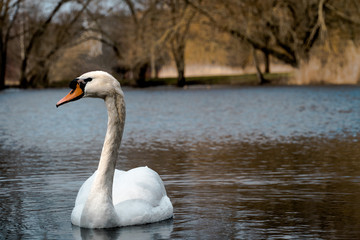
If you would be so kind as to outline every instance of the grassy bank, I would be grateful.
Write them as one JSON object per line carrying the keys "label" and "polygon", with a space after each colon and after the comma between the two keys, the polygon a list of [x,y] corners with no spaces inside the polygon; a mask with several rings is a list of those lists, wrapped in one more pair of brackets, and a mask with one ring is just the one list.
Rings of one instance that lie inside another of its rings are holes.
{"label": "grassy bank", "polygon": [[[259,85],[259,82],[257,78],[256,74],[244,74],[240,75],[214,76],[186,77],[186,85],[245,85]],[[292,75],[291,73],[271,73],[267,74],[264,74],[265,79],[268,80],[270,85],[278,85],[287,84],[289,79]],[[176,86],[177,82],[177,78],[159,78],[155,79],[149,79],[144,82],[142,87],[163,86]],[[63,80],[65,81],[54,82],[49,85],[52,87],[67,87],[70,80]],[[123,86],[127,86],[138,87],[134,80],[122,80],[120,81]]]}

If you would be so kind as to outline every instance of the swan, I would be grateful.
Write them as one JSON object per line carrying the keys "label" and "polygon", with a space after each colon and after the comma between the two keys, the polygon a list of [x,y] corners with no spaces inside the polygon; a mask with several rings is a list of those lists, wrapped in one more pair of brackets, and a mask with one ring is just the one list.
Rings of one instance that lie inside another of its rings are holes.
{"label": "swan", "polygon": [[124,95],[119,82],[113,76],[106,72],[102,71],[92,71],[84,74],[70,82],[71,91],[55,105],[58,107],[66,103],[80,99],[84,97],[93,97],[103,99],[107,108],[108,116],[108,122],[107,129],[98,167],[94,174],[85,181],[79,190],[71,216],[71,221],[73,225],[86,228],[108,228],[151,223],[168,219],[173,217],[173,207],[160,176],[154,171],[147,167],[140,167],[132,169],[128,171],[122,171],[115,168],[119,148],[123,134],[125,119],[125,106]]}

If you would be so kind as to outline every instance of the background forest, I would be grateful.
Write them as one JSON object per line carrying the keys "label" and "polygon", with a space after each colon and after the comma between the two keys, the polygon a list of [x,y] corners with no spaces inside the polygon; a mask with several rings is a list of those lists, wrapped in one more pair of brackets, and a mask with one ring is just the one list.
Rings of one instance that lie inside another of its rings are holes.
{"label": "background forest", "polygon": [[336,1],[332,0],[209,0],[48,0],[0,0],[0,90],[7,85],[16,85],[22,88],[49,87],[63,81],[67,82],[75,76],[90,70],[101,69],[111,72],[124,84],[146,86],[149,80],[167,77],[175,77],[177,86],[185,86],[187,76],[229,75],[249,73],[256,73],[258,83],[267,83],[266,74],[270,72],[281,72],[290,73],[288,83],[297,84],[329,83],[334,84],[358,84],[360,80],[360,2],[356,0]]}

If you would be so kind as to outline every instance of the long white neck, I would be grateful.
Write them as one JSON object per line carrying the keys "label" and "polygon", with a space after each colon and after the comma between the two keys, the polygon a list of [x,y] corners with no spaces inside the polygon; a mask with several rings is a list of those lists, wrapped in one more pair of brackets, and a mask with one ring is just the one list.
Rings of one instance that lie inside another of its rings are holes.
{"label": "long white neck", "polygon": [[119,90],[105,98],[105,102],[108,112],[108,125],[104,143],[98,167],[98,170],[82,213],[81,218],[81,226],[90,227],[113,227],[118,225],[118,218],[115,212],[112,199],[113,177],[114,179],[115,168],[118,152],[122,137],[125,120],[125,102],[121,90]]}
{"label": "long white neck", "polygon": [[125,120],[125,103],[123,97],[117,93],[110,96],[105,97],[105,103],[107,107],[108,115],[108,123],[107,130],[103,147],[98,167],[97,175],[93,184],[93,189],[98,193],[106,194],[108,198],[112,199],[112,192],[113,180],[117,157],[118,157],[118,150],[121,143],[123,132]]}

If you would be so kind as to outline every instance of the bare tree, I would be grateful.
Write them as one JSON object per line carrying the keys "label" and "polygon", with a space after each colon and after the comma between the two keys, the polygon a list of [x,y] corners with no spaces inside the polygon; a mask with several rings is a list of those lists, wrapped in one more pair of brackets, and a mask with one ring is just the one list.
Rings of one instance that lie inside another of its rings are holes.
{"label": "bare tree", "polygon": [[[48,73],[60,55],[61,51],[89,39],[99,41],[111,48],[116,59],[109,61],[123,77],[135,79],[137,86],[147,86],[149,77],[156,78],[160,67],[166,62],[175,61],[178,77],[177,86],[186,85],[185,74],[185,52],[189,41],[197,37],[196,27],[200,26],[201,31],[207,31],[207,36],[228,36],[240,46],[237,55],[232,53],[232,61],[242,62],[242,66],[253,60],[260,83],[265,83],[263,72],[270,72],[270,58],[279,60],[294,67],[299,67],[300,63],[310,58],[312,49],[321,47],[323,52],[337,50],[337,42],[332,40],[335,34],[343,36],[340,43],[346,40],[359,41],[360,23],[360,3],[356,0],[341,1],[329,0],[306,0],[302,1],[292,0],[183,0],[118,0],[110,3],[115,4],[110,7],[98,0],[57,0],[47,6],[54,7],[48,11],[43,11],[40,0],[0,0],[0,89],[4,88],[6,67],[14,59],[14,63],[19,69],[21,87],[49,86]],[[21,44],[21,54],[13,53],[8,59],[8,48],[17,45],[16,38]],[[77,7],[72,10],[63,7],[67,3]],[[236,47],[229,45],[226,51],[235,51]],[[208,41],[209,38],[197,39],[197,41]],[[86,19],[89,23],[86,27],[83,23]],[[90,31],[97,34],[83,34]],[[264,71],[260,66],[263,62]]]}
{"label": "bare tree", "polygon": [[[156,10],[156,1],[151,1],[145,2],[133,0],[125,0],[131,14],[132,23],[132,27],[133,28],[129,29],[127,37],[128,41],[126,44],[128,48],[126,52],[128,61],[127,63],[130,69],[130,72],[139,87],[145,86],[146,75],[149,68],[150,59],[151,53],[151,43],[152,35],[148,32],[153,28],[150,24],[150,20],[152,16],[154,10]],[[137,4],[138,9],[134,8]]]}
{"label": "bare tree", "polygon": [[25,42],[24,52],[22,58],[20,69],[20,87],[24,88],[40,85],[44,87],[48,87],[48,75],[51,59],[59,50],[69,44],[73,39],[75,33],[70,29],[77,23],[81,15],[84,11],[91,0],[84,0],[83,2],[79,2],[82,6],[80,10],[67,13],[66,16],[61,23],[54,23],[53,20],[58,14],[63,5],[72,1],[69,0],[59,0],[51,12],[47,15],[43,21],[35,22],[35,26],[30,26],[27,32],[28,38]]}
{"label": "bare tree", "polygon": [[170,14],[170,18],[172,33],[169,39],[171,50],[176,66],[178,74],[177,86],[182,87],[185,85],[185,51],[186,43],[191,24],[194,18],[196,13],[187,3],[180,0],[169,0]]}
{"label": "bare tree", "polygon": [[14,24],[17,18],[20,6],[21,0],[16,1],[6,0],[0,0],[0,90],[5,88],[5,80],[6,72],[7,58],[8,44],[11,39],[11,32],[13,29]]}
{"label": "bare tree", "polygon": [[20,70],[20,86],[23,88],[27,88],[29,84],[27,77],[27,70],[29,58],[30,55],[36,42],[45,34],[47,29],[55,15],[61,8],[64,3],[68,2],[68,0],[60,0],[56,5],[45,20],[41,23],[39,25],[36,29],[31,35],[29,40],[25,48],[23,57]]}
{"label": "bare tree", "polygon": [[[193,8],[207,18],[208,23],[244,42],[250,45],[255,49],[262,52],[265,57],[266,69],[269,70],[268,64],[270,55],[294,67],[298,67],[301,59],[308,59],[311,48],[320,40],[329,46],[328,27],[341,18],[345,21],[354,22],[358,21],[354,16],[346,17],[345,12],[351,12],[349,6],[345,6],[347,1],[315,0],[300,1],[292,0],[281,1],[275,0],[264,1],[258,0],[242,0],[206,1],[186,0]],[[338,10],[343,7],[343,11]],[[355,5],[355,1],[351,1]]]}
{"label": "bare tree", "polygon": [[124,0],[125,6],[128,9],[121,8],[111,12],[108,16],[103,15],[99,12],[88,12],[90,19],[93,25],[91,30],[99,33],[97,40],[106,45],[111,47],[117,59],[117,66],[114,66],[115,71],[119,73],[122,78],[126,78],[135,79],[137,86],[144,86],[145,82],[146,74],[149,68],[152,36],[150,33],[151,28],[150,24],[153,17],[153,12],[157,1],[148,1],[146,2],[134,0]]}

